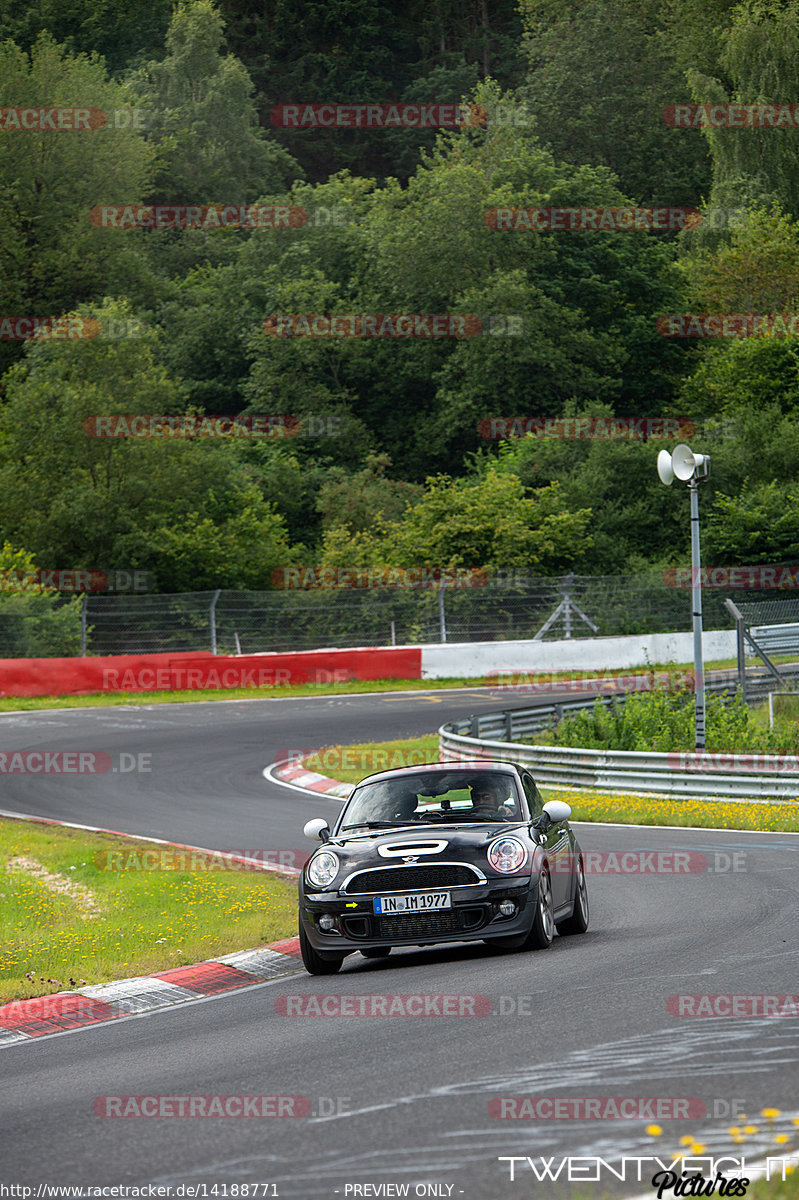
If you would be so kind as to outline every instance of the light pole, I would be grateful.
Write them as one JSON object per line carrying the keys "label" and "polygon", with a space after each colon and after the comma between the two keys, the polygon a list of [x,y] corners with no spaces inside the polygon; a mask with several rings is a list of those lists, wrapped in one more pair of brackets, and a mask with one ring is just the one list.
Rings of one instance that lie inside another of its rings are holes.
{"label": "light pole", "polygon": [[658,475],[664,484],[671,485],[675,478],[688,483],[690,494],[692,579],[692,599],[695,699],[695,747],[697,751],[705,751],[705,690],[702,651],[702,617],[698,493],[698,479],[708,476],[710,468],[710,459],[708,455],[694,454],[688,445],[682,443],[677,445],[671,455],[664,449],[659,452],[657,462]]}

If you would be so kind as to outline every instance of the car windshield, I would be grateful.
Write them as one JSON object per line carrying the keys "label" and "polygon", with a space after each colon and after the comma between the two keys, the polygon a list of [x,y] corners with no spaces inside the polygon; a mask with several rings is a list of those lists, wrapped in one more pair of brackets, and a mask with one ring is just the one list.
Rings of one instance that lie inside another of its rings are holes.
{"label": "car windshield", "polygon": [[522,795],[517,789],[514,775],[502,772],[468,772],[453,770],[403,776],[365,784],[356,789],[342,815],[338,832],[389,828],[393,826],[491,822],[517,822],[529,819]]}

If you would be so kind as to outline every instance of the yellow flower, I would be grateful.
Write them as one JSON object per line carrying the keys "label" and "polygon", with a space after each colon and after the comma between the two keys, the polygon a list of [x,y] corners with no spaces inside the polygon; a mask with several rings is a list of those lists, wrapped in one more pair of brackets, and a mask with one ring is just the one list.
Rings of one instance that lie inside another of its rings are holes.
{"label": "yellow flower", "polygon": [[780,1110],[775,1108],[765,1108],[761,1110],[761,1115],[765,1118],[770,1121],[774,1119],[780,1115]]}
{"label": "yellow flower", "polygon": [[659,1125],[651,1124],[645,1127],[645,1131],[649,1136],[656,1137],[662,1134],[662,1129]]}

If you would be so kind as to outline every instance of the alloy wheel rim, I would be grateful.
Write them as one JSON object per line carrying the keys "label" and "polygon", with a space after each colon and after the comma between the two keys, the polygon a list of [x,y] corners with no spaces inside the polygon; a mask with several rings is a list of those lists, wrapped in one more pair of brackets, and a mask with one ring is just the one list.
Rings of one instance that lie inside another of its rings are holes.
{"label": "alloy wheel rim", "polygon": [[580,908],[584,920],[587,924],[589,913],[587,890],[584,868],[582,860],[580,860],[578,866],[578,893]]}
{"label": "alloy wheel rim", "polygon": [[544,933],[548,940],[552,940],[554,932],[554,922],[551,887],[548,873],[544,872],[540,877],[539,886],[539,906]]}

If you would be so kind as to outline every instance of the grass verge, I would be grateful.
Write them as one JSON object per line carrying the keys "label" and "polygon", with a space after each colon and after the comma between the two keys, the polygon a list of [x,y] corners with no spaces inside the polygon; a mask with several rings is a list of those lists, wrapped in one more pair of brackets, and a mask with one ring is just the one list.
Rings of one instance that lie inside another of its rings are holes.
{"label": "grass verge", "polygon": [[[577,821],[774,831],[799,831],[799,807],[727,801],[722,797],[705,799],[678,799],[599,792],[592,789],[570,789],[547,786],[544,790],[545,799],[563,799],[572,807],[572,820]],[[438,760],[438,735],[430,734],[422,737],[383,742],[324,747],[302,760],[308,768],[347,783],[356,783],[372,772]]]}
{"label": "grass verge", "polygon": [[[188,871],[141,870],[139,853],[155,849],[151,843],[9,819],[0,819],[0,1003],[168,969],[293,936],[296,932],[296,883],[268,872],[212,869]],[[121,852],[121,859],[109,860],[132,869],[106,870],[108,852]]]}

